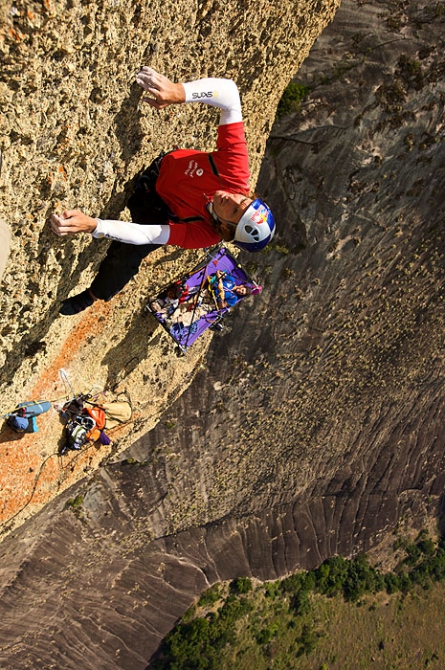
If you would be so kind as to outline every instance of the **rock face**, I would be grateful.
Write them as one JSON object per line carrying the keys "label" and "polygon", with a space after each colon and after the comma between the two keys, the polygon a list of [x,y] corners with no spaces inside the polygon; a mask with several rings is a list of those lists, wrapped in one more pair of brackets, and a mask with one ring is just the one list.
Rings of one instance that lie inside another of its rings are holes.
{"label": "rock face", "polygon": [[[63,347],[70,344],[71,320],[56,318],[58,306],[71,290],[87,287],[104,252],[104,245],[90,243],[90,238],[56,239],[45,222],[53,211],[77,207],[96,215],[118,217],[124,207],[132,177],[162,151],[175,146],[213,148],[218,115],[214,110],[197,109],[197,105],[175,107],[158,114],[140,102],[142,90],[133,82],[141,64],[148,64],[178,81],[210,75],[233,77],[239,84],[245,111],[254,185],[280,94],[307,54],[316,36],[333,17],[338,2],[298,2],[276,7],[266,0],[234,7],[210,3],[146,3],[121,0],[85,3],[80,0],[1,3],[1,132],[2,138],[1,215],[10,226],[14,237],[11,258],[3,283],[1,324],[2,396],[6,404],[16,402],[17,395],[30,390]],[[101,354],[87,361],[102,382],[106,377],[108,345]],[[153,271],[149,277],[150,285],[168,282],[168,267],[160,277]],[[134,306],[130,305],[123,318],[131,318]],[[146,274],[132,292],[138,293]]]}
{"label": "rock face", "polygon": [[[444,473],[442,429],[444,357],[443,277],[443,141],[444,61],[442,12],[428,4],[344,2],[333,25],[323,33],[297,76],[312,89],[300,112],[274,124],[258,183],[282,223],[274,248],[254,258],[242,258],[265,286],[261,297],[241,305],[221,337],[214,338],[190,387],[166,411],[157,426],[27,522],[2,542],[1,665],[6,668],[145,668],[158,643],[197,594],[215,581],[245,575],[271,580],[301,567],[309,568],[335,553],[346,555],[375,547],[401,525],[420,527],[441,514]],[[67,497],[76,498],[79,506],[64,508]]]}
{"label": "rock face", "polygon": [[[113,450],[122,450],[155,425],[161,413],[190,383],[210,340],[206,337],[191,351],[186,361],[178,362],[165,335],[142,312],[150,294],[191,267],[199,255],[169,248],[151,256],[129,287],[118,298],[72,320],[58,317],[60,302],[72,292],[76,293],[88,286],[106,249],[106,242],[92,242],[89,236],[74,239],[56,238],[46,222],[51,212],[78,207],[91,214],[112,218],[129,215],[124,209],[134,176],[160,152],[176,146],[214,149],[218,112],[199,105],[184,105],[157,112],[141,102],[141,89],[133,82],[141,64],[148,64],[178,81],[210,75],[236,78],[242,95],[254,186],[280,94],[307,55],[317,35],[333,17],[339,0],[294,2],[277,6],[265,0],[231,6],[212,2],[154,3],[107,0],[99,2],[44,0],[30,1],[1,3],[0,43],[2,70],[0,75],[1,191],[0,214],[12,228],[12,251],[3,281],[0,321],[1,412],[11,411],[20,400],[62,400],[72,391],[58,378],[61,368],[66,369],[75,392],[126,393],[136,410],[131,428],[115,436]],[[57,459],[62,430],[56,411],[41,419],[39,434],[22,438],[19,450],[10,431],[0,432],[0,480],[6,495],[0,500],[0,522],[8,532],[98,465],[112,451],[91,449],[76,459]]]}

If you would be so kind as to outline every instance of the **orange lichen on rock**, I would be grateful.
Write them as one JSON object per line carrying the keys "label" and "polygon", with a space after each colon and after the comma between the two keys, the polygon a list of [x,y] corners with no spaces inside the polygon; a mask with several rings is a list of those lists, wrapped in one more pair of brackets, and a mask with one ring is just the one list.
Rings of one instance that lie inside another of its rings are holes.
{"label": "orange lichen on rock", "polygon": [[[0,523],[5,524],[24,514],[28,516],[39,509],[85,474],[85,469],[96,467],[110,448],[97,443],[87,445],[80,451],[68,451],[63,457],[59,453],[63,443],[64,423],[53,406],[48,412],[37,417],[38,431],[34,433],[18,434],[5,425],[0,434]],[[51,392],[62,368],[69,367],[77,357],[80,349],[86,344],[87,339],[94,338],[107,327],[107,319],[98,316],[104,317],[111,311],[108,303],[100,303],[94,311],[87,312],[69,334],[61,349],[60,353],[44,371],[29,393],[29,399],[45,399]],[[118,432],[125,433],[125,425]]]}

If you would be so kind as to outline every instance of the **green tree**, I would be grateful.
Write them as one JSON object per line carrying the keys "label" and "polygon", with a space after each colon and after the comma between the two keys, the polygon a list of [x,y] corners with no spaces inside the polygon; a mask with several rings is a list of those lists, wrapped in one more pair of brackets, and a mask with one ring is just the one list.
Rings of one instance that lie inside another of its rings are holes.
{"label": "green tree", "polygon": [[344,583],[344,595],[347,600],[356,601],[366,593],[374,593],[386,586],[384,580],[376,569],[369,565],[367,556],[363,552],[349,562],[348,573]]}
{"label": "green tree", "polygon": [[207,606],[212,605],[216,602],[221,598],[221,593],[219,584],[216,584],[203,592],[198,602],[198,606],[203,607]]}
{"label": "green tree", "polygon": [[420,549],[417,544],[411,544],[406,547],[406,551],[407,555],[405,559],[404,558],[404,563],[409,566],[414,566],[418,561],[421,557],[422,553]]}
{"label": "green tree", "polygon": [[388,594],[392,594],[400,590],[400,579],[397,574],[390,572],[385,575],[385,582],[386,590]]}
{"label": "green tree", "polygon": [[241,577],[236,579],[231,582],[230,587],[235,593],[241,594],[245,594],[252,591],[252,584],[251,580],[247,577]]}
{"label": "green tree", "polygon": [[308,591],[302,590],[293,595],[290,601],[289,605],[289,609],[295,614],[299,616],[309,613],[312,607],[312,602]]}
{"label": "green tree", "polygon": [[298,643],[301,645],[298,651],[297,655],[300,656],[303,654],[310,654],[315,648],[319,637],[316,631],[313,626],[309,624],[305,624],[303,627],[301,636],[298,639]]}
{"label": "green tree", "polygon": [[342,592],[348,575],[348,562],[343,558],[339,556],[335,556],[329,559],[328,559],[317,569],[316,574],[317,582],[316,587],[319,592],[330,597]]}

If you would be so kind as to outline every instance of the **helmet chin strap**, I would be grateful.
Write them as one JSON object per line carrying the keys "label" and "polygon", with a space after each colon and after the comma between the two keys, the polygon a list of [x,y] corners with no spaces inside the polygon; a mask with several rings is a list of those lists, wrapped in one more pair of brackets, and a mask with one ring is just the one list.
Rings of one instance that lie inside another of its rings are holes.
{"label": "helmet chin strap", "polygon": [[218,218],[215,212],[214,213],[213,202],[211,201],[209,201],[206,206],[207,210],[212,217],[215,221],[218,221]]}
{"label": "helmet chin strap", "polygon": [[220,223],[222,222],[229,225],[234,228],[236,229],[236,228],[238,224],[218,216],[214,210],[213,203],[211,200],[207,205],[207,209],[212,217],[215,221]]}

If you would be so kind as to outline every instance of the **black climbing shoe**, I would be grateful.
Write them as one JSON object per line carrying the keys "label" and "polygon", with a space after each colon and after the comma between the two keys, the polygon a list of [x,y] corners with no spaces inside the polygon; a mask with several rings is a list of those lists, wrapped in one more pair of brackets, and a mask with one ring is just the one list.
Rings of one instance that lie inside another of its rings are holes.
{"label": "black climbing shoe", "polygon": [[76,315],[86,309],[92,305],[94,301],[87,289],[81,293],[77,295],[71,297],[64,301],[59,311],[60,314],[66,316]]}

